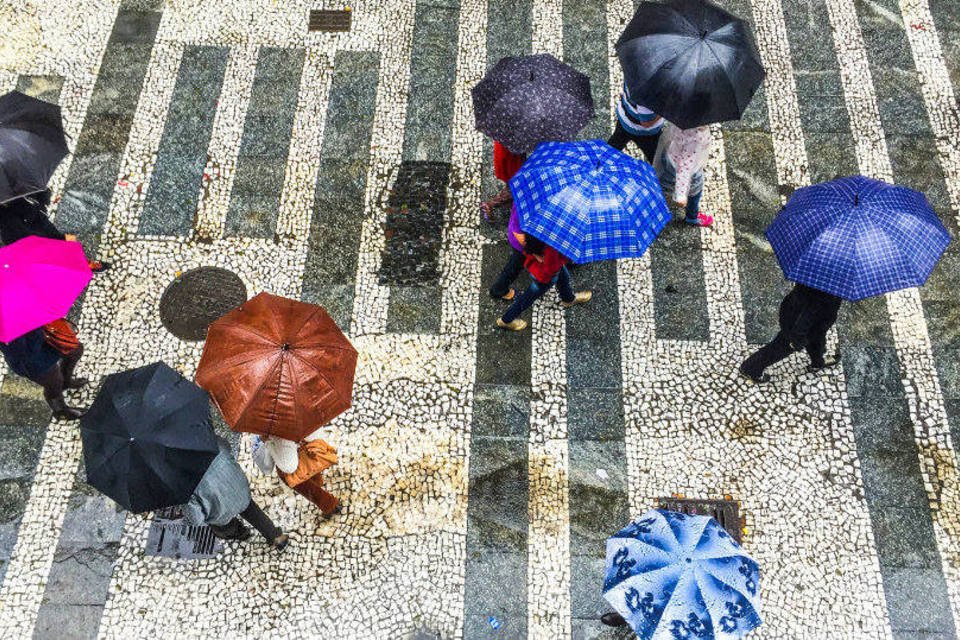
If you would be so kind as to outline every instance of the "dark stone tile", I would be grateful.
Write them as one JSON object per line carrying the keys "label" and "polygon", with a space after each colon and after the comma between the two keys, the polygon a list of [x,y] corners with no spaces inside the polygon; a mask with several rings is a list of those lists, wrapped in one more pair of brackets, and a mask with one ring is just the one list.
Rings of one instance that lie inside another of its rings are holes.
{"label": "dark stone tile", "polygon": [[867,501],[873,508],[897,506],[926,509],[928,501],[920,473],[918,454],[916,450],[906,449],[897,450],[888,449],[871,452],[866,452],[860,456],[860,461]]}
{"label": "dark stone tile", "polygon": [[164,0],[121,0],[120,5],[120,11],[161,11],[164,6]]}
{"label": "dark stone tile", "polygon": [[[144,58],[133,61],[126,59],[122,61],[124,65],[122,73],[112,74],[106,71],[99,74],[88,109],[88,119],[92,116],[100,114],[123,114],[123,118],[131,118],[139,100],[148,59],[151,49],[150,45],[127,45],[139,49]],[[108,65],[108,58],[119,57],[112,55],[109,48],[101,68]]]}
{"label": "dark stone tile", "polygon": [[82,549],[54,560],[48,579],[44,599],[45,603],[93,605],[102,605],[105,601],[114,562],[116,558],[116,549],[117,545],[113,544],[103,549]]}
{"label": "dark stone tile", "polygon": [[843,367],[847,379],[849,396],[869,398],[892,397],[897,398],[902,397],[903,391],[898,358],[893,348],[880,348],[856,345],[844,345],[841,349]]}
{"label": "dark stone tile", "polygon": [[116,43],[152,43],[156,35],[161,16],[159,11],[138,11],[121,8],[115,20],[108,45]]}
{"label": "dark stone tile", "polygon": [[796,74],[796,81],[801,119],[805,132],[814,133],[849,133],[850,129],[848,113],[839,72],[834,70],[828,71],[813,71]]}
{"label": "dark stone tile", "polygon": [[956,636],[951,633],[928,632],[922,631],[904,631],[894,630],[892,634],[893,640],[955,640]]}
{"label": "dark stone tile", "polygon": [[276,220],[280,202],[280,195],[264,195],[249,193],[234,193],[231,197],[225,228],[228,235],[235,236],[269,238],[273,237],[276,227]]}
{"label": "dark stone tile", "polygon": [[57,225],[64,230],[69,230],[80,235],[85,247],[89,249],[106,219],[110,202],[116,183],[121,157],[120,153],[102,153],[91,155],[76,155],[72,161],[60,203],[57,212]]}
{"label": "dark stone tile", "polygon": [[[117,87],[128,84],[140,87],[148,66],[153,46],[152,43],[112,43],[107,46],[101,60],[94,91],[91,102],[91,108],[96,104],[97,92],[106,87]],[[111,106],[107,111],[114,110]]]}
{"label": "dark stone tile", "polygon": [[848,344],[855,345],[881,347],[894,347],[893,338],[891,333],[889,316],[885,299],[881,297],[875,297],[855,302],[844,302],[840,309],[837,325],[842,345]]}
{"label": "dark stone tile", "polygon": [[910,507],[886,506],[873,510],[872,525],[881,565],[889,567],[915,567],[936,568],[940,566],[940,558],[933,532],[929,510],[926,506]]}
{"label": "dark stone tile", "polygon": [[562,10],[564,50],[563,60],[590,77],[591,91],[594,100],[595,116],[580,133],[580,138],[599,138],[606,139],[611,134],[609,73],[608,66],[606,4],[605,0],[580,0],[576,2],[564,2]]}
{"label": "dark stone tile", "polygon": [[476,386],[474,394],[473,419],[471,437],[527,438],[529,426],[529,413],[530,389],[526,387],[482,384]]}
{"label": "dark stone tile", "polygon": [[[520,616],[526,616],[527,594],[526,589],[527,558],[525,553],[488,553],[468,554],[466,563],[465,610],[466,615],[482,616],[485,621],[489,616],[495,616],[501,620],[514,619]],[[506,627],[502,627],[500,632],[505,632]]]}
{"label": "dark stone tile", "polygon": [[884,581],[891,626],[894,630],[940,632],[952,634],[953,624],[943,576],[939,569],[901,568],[884,571]]}
{"label": "dark stone tile", "polygon": [[586,619],[598,619],[605,613],[612,609],[603,597],[602,592],[605,560],[602,554],[589,556],[583,555],[572,555],[571,560],[571,588],[571,613],[573,618]]}
{"label": "dark stone tile", "polygon": [[97,637],[103,610],[103,605],[65,604],[42,603],[38,612],[37,620],[33,635],[33,640],[48,640],[52,638],[59,640],[90,640]]}
{"label": "dark stone tile", "polygon": [[453,110],[453,85],[458,46],[459,2],[439,3],[418,2],[416,7],[410,73],[410,97],[407,107],[403,155],[403,161],[447,161],[450,157],[450,126]]}
{"label": "dark stone tile", "polygon": [[[917,136],[899,135],[888,129],[887,144],[895,179],[897,183],[922,192],[934,208],[946,213],[951,207],[945,179],[936,150],[936,143],[933,137],[929,135]],[[954,217],[952,214],[940,215],[943,221]]]}
{"label": "dark stone tile", "polygon": [[[860,0],[856,3],[860,19],[860,24],[870,63],[871,69],[874,73],[878,70],[883,69],[897,68],[911,71],[914,67],[911,50],[901,21],[894,23],[878,10],[878,2],[874,0],[867,2]],[[900,10],[897,6],[892,12],[899,14]]]}
{"label": "dark stone tile", "polygon": [[[502,330],[495,326],[496,319],[504,313],[509,306],[508,302],[491,299],[486,288],[494,281],[500,271],[507,262],[511,250],[501,234],[497,243],[484,245],[482,263],[482,279],[483,287],[480,293],[476,384],[514,385],[529,388],[531,359],[531,331],[514,332]],[[514,285],[519,293],[527,286],[530,278],[524,272]]]}
{"label": "dark stone tile", "polygon": [[[14,425],[25,428],[30,428],[39,433],[39,442],[43,442],[45,429],[49,423],[51,415],[50,409],[44,400],[41,387],[26,379],[9,373],[4,378],[0,387],[0,425]],[[4,450],[0,450],[1,457]]]}
{"label": "dark stone tile", "polygon": [[[885,132],[895,135],[907,135],[932,136],[926,108],[921,92],[919,80],[911,59],[909,69],[873,65],[871,70],[881,119]],[[910,48],[904,43],[903,51],[910,57]],[[928,147],[928,151],[937,149],[934,147]]]}
{"label": "dark stone tile", "polygon": [[838,65],[834,50],[834,46],[827,9],[825,3],[806,0],[783,0],[783,9],[794,68],[801,71],[810,70],[836,69]]}
{"label": "dark stone tile", "polygon": [[[603,557],[606,539],[613,533],[621,529],[630,521],[628,506],[625,448],[621,441],[570,441],[569,446],[570,471],[569,486],[569,497],[571,540],[571,554]],[[598,469],[605,473],[606,478],[598,474]]]}
{"label": "dark stone tile", "polygon": [[726,131],[759,131],[757,132],[769,131],[769,126],[767,114],[767,101],[764,87],[762,84],[748,105],[740,119],[723,123],[723,129]]}
{"label": "dark stone tile", "polygon": [[440,312],[442,292],[439,287],[395,286],[391,288],[390,303],[388,313],[387,331],[399,333],[438,334],[440,326]]}
{"label": "dark stone tile", "polygon": [[20,75],[17,80],[16,90],[27,95],[55,104],[59,104],[59,100],[64,78],[56,75]]}
{"label": "dark stone tile", "polygon": [[169,153],[162,155],[156,166],[149,185],[139,229],[140,235],[186,235],[190,233],[195,219],[203,173],[206,163],[204,157],[195,155],[174,155]]}
{"label": "dark stone tile", "polygon": [[844,131],[823,131],[807,128],[806,122],[804,132],[809,164],[811,182],[816,183],[832,180],[837,177],[855,175],[860,172],[855,153],[855,146],[853,138],[848,129]]}
{"label": "dark stone tile", "polygon": [[624,421],[621,389],[568,388],[568,432],[570,440],[624,440]]}
{"label": "dark stone tile", "polygon": [[488,3],[487,30],[487,48],[488,64],[491,66],[504,57],[530,54],[532,25],[532,13],[531,0],[497,0]]}
{"label": "dark stone tile", "polygon": [[678,217],[673,222],[667,225],[650,249],[652,268],[656,333],[657,339],[674,340],[692,340],[707,341],[709,325],[706,299],[700,231],[684,224]]}
{"label": "dark stone tile", "polygon": [[491,439],[474,437],[471,441],[471,455],[469,475],[468,522],[467,546],[469,555],[480,551],[515,552],[524,552],[526,548],[529,488],[527,443],[526,438],[508,439]]}
{"label": "dark stone tile", "polygon": [[526,612],[519,614],[510,614],[502,616],[493,616],[500,627],[495,630],[490,623],[491,615],[477,614],[468,614],[464,616],[464,623],[463,636],[464,640],[487,640],[503,638],[527,638],[527,621]]}
{"label": "dark stone tile", "polygon": [[275,158],[258,156],[239,156],[232,191],[232,196],[239,194],[258,194],[268,196],[279,196],[282,192],[286,171],[286,162],[278,162]]}
{"label": "dark stone tile", "polygon": [[350,287],[350,308],[352,308],[352,286],[355,276],[361,225],[364,218],[364,196],[380,56],[374,53],[341,51],[336,55],[318,174],[304,278],[303,299],[309,301],[324,298],[335,287]]}
{"label": "dark stone tile", "polygon": [[600,387],[617,389],[622,386],[620,328],[616,261],[604,261],[575,267],[572,273],[574,290],[593,290],[593,298],[589,304],[576,306],[566,312],[568,384],[569,388]]}
{"label": "dark stone tile", "polygon": [[914,428],[906,402],[900,398],[878,398],[866,396],[856,396],[848,398],[851,413],[856,419],[853,425],[858,449],[862,455],[888,449],[903,450],[915,450]]}
{"label": "dark stone tile", "polygon": [[105,153],[112,153],[121,154],[126,148],[132,123],[133,114],[101,113],[90,113],[87,117],[77,142],[76,154],[81,155]]}
{"label": "dark stone tile", "polygon": [[352,284],[330,285],[320,284],[319,286],[304,280],[304,293],[301,300],[309,303],[323,306],[328,312],[331,317],[345,333],[349,333],[352,319],[354,296],[354,288]]}

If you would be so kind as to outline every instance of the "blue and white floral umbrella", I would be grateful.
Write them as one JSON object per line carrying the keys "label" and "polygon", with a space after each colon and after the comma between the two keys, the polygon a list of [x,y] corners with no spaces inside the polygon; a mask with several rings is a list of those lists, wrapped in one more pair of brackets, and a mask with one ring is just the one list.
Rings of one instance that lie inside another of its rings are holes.
{"label": "blue and white floral umbrella", "polygon": [[640,257],[670,220],[671,216],[655,173],[650,165],[616,150],[601,140],[586,140],[575,142],[546,142],[539,145],[510,182],[521,229],[533,235],[577,263]]}
{"label": "blue and white floral umbrella", "polygon": [[689,515],[665,510],[652,510],[607,540],[607,562],[604,597],[625,620],[642,640],[730,640],[742,638],[744,634],[760,625],[759,571],[757,565],[715,519],[708,516]]}

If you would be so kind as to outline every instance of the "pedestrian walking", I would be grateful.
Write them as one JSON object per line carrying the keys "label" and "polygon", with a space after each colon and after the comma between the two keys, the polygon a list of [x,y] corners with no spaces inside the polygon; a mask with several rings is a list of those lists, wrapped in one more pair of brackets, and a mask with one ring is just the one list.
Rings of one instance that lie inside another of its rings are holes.
{"label": "pedestrian walking", "polygon": [[623,152],[628,142],[632,141],[641,151],[646,161],[652,164],[658,146],[658,142],[664,125],[664,119],[646,107],[637,103],[631,98],[626,84],[624,84],[616,109],[617,123],[614,131],[608,142],[610,146]]}
{"label": "pedestrian walking", "polygon": [[587,302],[592,299],[592,291],[573,292],[570,275],[566,265],[570,262],[568,258],[528,232],[524,247],[525,258],[524,265],[531,277],[530,285],[521,295],[515,298],[512,304],[496,323],[498,327],[515,331],[520,331],[526,328],[528,323],[518,317],[530,307],[552,287],[556,286],[563,306],[567,308]]}
{"label": "pedestrian walking", "polygon": [[48,338],[46,328],[40,327],[6,343],[0,342],[0,349],[10,371],[34,382],[42,387],[45,400],[53,412],[54,417],[61,420],[78,420],[85,411],[67,405],[63,395],[65,389],[79,389],[87,384],[89,380],[74,376],[76,367],[83,353],[83,346],[77,341],[74,347],[66,354],[62,353],[54,346],[56,338]]}
{"label": "pedestrian walking", "polygon": [[480,209],[485,219],[489,220],[494,209],[503,205],[511,204],[513,199],[508,183],[521,167],[526,159],[526,155],[511,152],[507,147],[498,141],[494,141],[493,156],[493,163],[494,173],[497,179],[504,183],[502,189],[492,198],[480,203]]}
{"label": "pedestrian walking", "polygon": [[256,436],[253,442],[252,457],[258,469],[265,474],[276,474],[289,486],[315,504],[325,516],[331,516],[342,511],[339,499],[324,488],[322,473],[338,462],[337,450],[319,437],[322,430],[318,429],[298,443],[274,436]]}
{"label": "pedestrian walking", "polygon": [[511,286],[523,270],[525,257],[523,252],[524,248],[525,235],[520,228],[518,212],[515,206],[512,206],[507,229],[507,238],[511,248],[511,253],[506,264],[491,287],[489,293],[492,298],[512,301],[515,296],[515,289]]}
{"label": "pedestrian walking", "polygon": [[772,378],[763,371],[769,366],[786,358],[790,355],[804,349],[811,360],[806,370],[813,372],[836,365],[840,359],[839,354],[829,360],[825,359],[826,345],[826,334],[836,321],[842,301],[840,297],[797,283],[781,303],[779,310],[779,322],[780,330],[772,340],[744,361],[740,367],[740,372],[757,383],[766,383]]}
{"label": "pedestrian walking", "polygon": [[700,204],[704,183],[704,168],[709,156],[712,139],[709,127],[701,126],[690,129],[680,129],[671,123],[665,129],[660,138],[653,164],[664,192],[672,192],[672,200],[685,210],[684,222],[689,225],[707,227],[712,225],[713,217],[700,212]]}
{"label": "pedestrian walking", "polygon": [[[36,236],[50,239],[77,242],[78,236],[61,232],[48,217],[48,208],[52,198],[50,188],[45,190],[15,199],[0,205],[0,246],[8,245],[28,236]],[[89,268],[95,273],[104,271],[110,268],[110,262],[88,260]]]}
{"label": "pedestrian walking", "polygon": [[210,464],[183,510],[185,520],[193,526],[208,525],[217,537],[228,540],[247,540],[250,536],[250,530],[240,521],[241,517],[252,526],[277,550],[284,550],[290,539],[263,511],[252,498],[249,483],[241,468],[234,458],[227,441],[217,437],[219,452]]}

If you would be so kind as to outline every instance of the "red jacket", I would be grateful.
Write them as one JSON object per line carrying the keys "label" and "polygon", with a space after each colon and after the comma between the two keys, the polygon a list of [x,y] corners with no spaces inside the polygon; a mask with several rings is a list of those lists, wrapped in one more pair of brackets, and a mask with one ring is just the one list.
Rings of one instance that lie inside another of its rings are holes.
{"label": "red jacket", "polygon": [[564,256],[550,246],[545,246],[542,262],[534,256],[527,253],[525,260],[525,268],[535,280],[542,284],[548,284],[559,273],[563,266],[570,262],[569,258]]}
{"label": "red jacket", "polygon": [[509,182],[512,177],[517,173],[526,159],[526,155],[516,154],[513,153],[499,142],[494,141],[493,157],[494,173],[497,178],[504,182]]}

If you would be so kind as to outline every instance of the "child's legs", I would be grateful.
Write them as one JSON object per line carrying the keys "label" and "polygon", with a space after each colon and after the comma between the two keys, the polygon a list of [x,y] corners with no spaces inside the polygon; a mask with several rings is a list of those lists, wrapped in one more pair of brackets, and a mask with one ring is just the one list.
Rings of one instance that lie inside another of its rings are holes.
{"label": "child's legs", "polygon": [[575,295],[572,289],[570,273],[566,266],[561,268],[561,269],[556,280],[556,287],[559,295],[562,301],[569,303],[574,301]]}
{"label": "child's legs", "polygon": [[687,204],[685,210],[685,216],[687,220],[697,220],[700,209],[700,203],[702,195],[702,191],[688,197]]}
{"label": "child's legs", "polygon": [[502,316],[502,320],[506,323],[510,323],[517,318],[550,288],[552,283],[540,283],[532,278],[529,287],[520,295],[516,297],[513,303]]}

